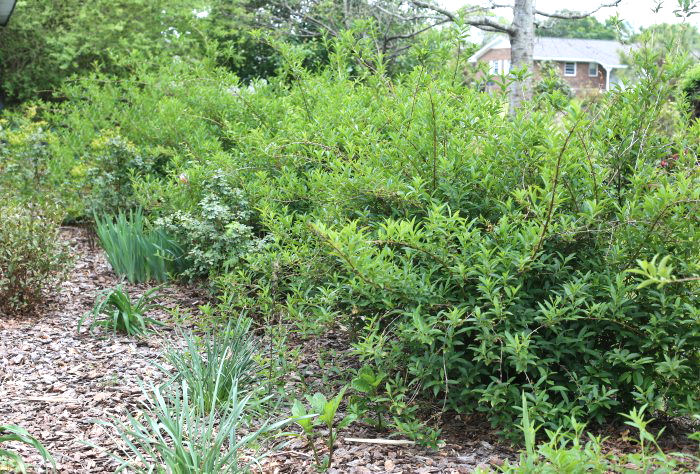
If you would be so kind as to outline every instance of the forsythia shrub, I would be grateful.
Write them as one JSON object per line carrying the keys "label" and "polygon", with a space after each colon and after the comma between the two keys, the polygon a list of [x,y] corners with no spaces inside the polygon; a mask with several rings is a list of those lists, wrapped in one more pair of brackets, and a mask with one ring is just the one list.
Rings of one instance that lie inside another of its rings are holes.
{"label": "forsythia shrub", "polygon": [[60,219],[55,211],[44,209],[33,209],[25,203],[7,203],[0,206],[0,282],[0,313],[11,314],[25,313],[36,310],[43,300],[47,292],[52,290],[63,280],[70,258],[69,253],[58,237]]}

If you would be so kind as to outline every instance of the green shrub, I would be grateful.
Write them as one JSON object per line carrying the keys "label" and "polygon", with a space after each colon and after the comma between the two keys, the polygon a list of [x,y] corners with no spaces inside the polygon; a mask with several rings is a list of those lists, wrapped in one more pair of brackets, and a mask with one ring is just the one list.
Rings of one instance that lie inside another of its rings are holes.
{"label": "green shrub", "polygon": [[545,62],[541,64],[541,78],[534,86],[535,100],[544,101],[556,108],[561,109],[565,108],[573,96],[573,91],[571,87],[562,76],[560,71],[556,65],[550,62]]}
{"label": "green shrub", "polygon": [[48,181],[51,156],[48,143],[54,138],[51,133],[46,130],[46,122],[34,121],[36,109],[28,108],[23,115],[0,120],[0,190],[27,201],[38,202],[45,204],[53,202],[54,189]]}
{"label": "green shrub", "polygon": [[83,178],[80,174],[80,167],[75,166],[75,157],[69,152],[58,154],[56,148],[61,142],[61,138],[47,121],[40,119],[46,109],[33,105],[11,109],[3,109],[0,121],[0,192],[4,196],[14,196],[22,200],[37,203],[44,207],[55,207],[58,203],[66,219],[74,219],[84,212],[84,205],[81,195],[84,187]]}
{"label": "green shrub", "polygon": [[[234,268],[242,256],[253,249],[255,240],[252,233],[252,229],[248,224],[252,214],[248,204],[241,190],[231,188],[222,173],[215,172],[208,176],[200,192],[202,197],[191,207],[169,213],[156,220],[155,224],[169,234],[174,236],[185,248],[183,258],[186,269],[183,274],[190,277],[207,276],[212,271],[220,271]],[[183,174],[183,184],[189,185],[188,179]]]}
{"label": "green shrub", "polygon": [[691,109],[692,118],[700,118],[700,64],[697,64],[689,70],[684,77],[681,83],[681,90],[685,93]]}
{"label": "green shrub", "polygon": [[85,320],[90,319],[89,330],[99,326],[108,328],[115,332],[120,332],[130,335],[142,335],[146,333],[151,325],[162,325],[164,323],[144,315],[149,311],[159,306],[152,303],[156,288],[150,290],[143,295],[133,304],[126,290],[120,285],[114,288],[105,290],[98,296],[92,311],[85,313],[78,322],[77,332],[79,332]]}
{"label": "green shrub", "polygon": [[253,389],[257,367],[254,357],[257,351],[257,344],[249,332],[251,320],[241,315],[234,323],[230,323],[221,330],[215,330],[206,334],[200,340],[190,333],[184,334],[183,338],[186,345],[184,349],[170,348],[164,356],[173,369],[174,382],[186,382],[192,396],[204,396],[202,403],[206,414],[215,407],[224,407],[235,387],[242,393],[246,393]]}
{"label": "green shrub", "polygon": [[[135,0],[120,0],[116,1],[94,0],[84,1],[70,0],[62,3],[46,3],[38,1],[23,2],[14,12],[12,20],[0,33],[0,88],[4,100],[13,102],[52,96],[63,82],[76,75],[91,74],[97,69],[113,75],[129,76],[133,70],[125,63],[124,58],[137,58],[141,67],[158,64],[159,60],[171,61],[174,56],[186,54],[188,58],[200,57],[199,35],[178,34],[192,29],[197,19],[192,13],[192,4],[184,1],[162,0],[151,1]],[[32,61],[17,61],[12,58],[33,57]],[[163,24],[173,28],[164,31]]]}
{"label": "green shrub", "polygon": [[178,244],[162,229],[146,230],[143,214],[141,210],[125,212],[121,212],[113,219],[109,217],[102,218],[95,216],[96,230],[102,247],[107,255],[108,261],[117,275],[125,276],[132,283],[144,282],[153,279],[160,282],[165,281],[173,274],[177,274],[182,268],[181,260],[183,252]]}
{"label": "green shrub", "polygon": [[[561,109],[546,101],[530,104],[512,118],[503,113],[503,96],[482,94],[456,81],[454,71],[421,67],[393,81],[374,68],[358,66],[343,39],[333,45],[327,69],[315,74],[302,68],[303,54],[290,54],[282,76],[250,88],[238,88],[236,78],[220,70],[174,64],[158,72],[118,82],[79,81],[66,92],[71,101],[55,115],[64,140],[77,150],[85,148],[93,132],[121,122],[120,134],[141,149],[160,146],[172,157],[166,175],[135,175],[131,182],[146,212],[182,229],[183,247],[196,250],[202,274],[214,266],[232,269],[218,280],[233,310],[246,309],[250,315],[286,314],[304,328],[338,323],[351,329],[360,362],[387,376],[373,396],[396,426],[417,436],[423,424],[415,420],[422,411],[486,412],[493,424],[508,429],[521,417],[521,395],[525,391],[534,422],[554,429],[572,416],[601,423],[642,404],[670,415],[698,412],[700,371],[697,282],[687,279],[700,272],[698,227],[700,127],[676,119],[659,121],[665,107],[680,113],[674,84],[683,71],[682,64],[641,57],[644,72],[636,86],[606,94],[585,110],[576,101]],[[679,283],[643,289],[627,270],[658,255],[668,255]],[[250,227],[230,244],[222,243],[222,229],[233,223]],[[85,115],[97,121],[92,129],[84,124]],[[202,222],[207,234],[196,234]]]}
{"label": "green shrub", "polygon": [[33,203],[9,203],[0,204],[0,313],[13,314],[21,314],[38,310],[48,292],[55,290],[65,277],[70,259],[70,255],[59,234],[60,216],[55,210],[41,208]]}
{"label": "green shrub", "polygon": [[[15,452],[2,447],[3,443],[12,442],[19,442],[35,448],[39,453],[44,461],[51,464],[55,470],[55,461],[46,449],[37,439],[33,437],[24,429],[18,426],[12,425],[0,425],[0,471],[4,471],[19,472],[23,474],[27,473],[27,467],[22,458]],[[6,466],[6,461],[10,462]]]}
{"label": "green shrub", "polygon": [[126,209],[135,208],[136,200],[132,186],[132,178],[141,175],[160,175],[166,164],[162,158],[145,155],[137,147],[120,136],[106,132],[91,142],[85,170],[86,183],[89,190],[86,205],[88,214],[93,213],[103,214],[108,213],[116,213]]}

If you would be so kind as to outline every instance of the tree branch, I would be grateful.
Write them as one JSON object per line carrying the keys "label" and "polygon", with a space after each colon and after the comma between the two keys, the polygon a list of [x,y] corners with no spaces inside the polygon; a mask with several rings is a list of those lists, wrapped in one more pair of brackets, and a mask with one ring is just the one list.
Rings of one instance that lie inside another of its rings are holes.
{"label": "tree branch", "polygon": [[444,17],[440,17],[433,15],[417,15],[409,17],[405,17],[394,12],[392,12],[382,7],[382,6],[378,4],[373,7],[389,16],[396,18],[404,22],[411,22],[423,20],[440,20]]}
{"label": "tree branch", "polygon": [[457,16],[453,13],[438,6],[421,0],[410,0],[414,5],[421,8],[425,8],[436,12],[450,19],[450,21],[455,22],[457,21]]}
{"label": "tree branch", "polygon": [[384,41],[388,43],[400,39],[409,39],[414,37],[430,29],[442,24],[446,23],[450,21],[449,19],[445,18],[433,24],[431,24],[420,29],[409,33],[390,36],[384,38]]}
{"label": "tree branch", "polygon": [[585,13],[578,13],[574,12],[568,13],[552,13],[544,12],[536,9],[534,14],[547,17],[552,18],[568,20],[580,19],[588,17],[596,13],[600,10],[604,8],[614,7],[618,6],[621,2],[621,0],[615,0],[610,2],[601,4],[593,10]]}
{"label": "tree branch", "polygon": [[[502,25],[492,18],[485,16],[478,16],[480,17],[464,18],[463,22],[472,26],[489,31],[500,32],[511,34],[515,33],[511,25]],[[444,16],[453,22],[457,22],[458,18],[456,14],[431,3],[421,0],[411,0],[411,3],[418,7],[428,9],[438,13]],[[492,7],[478,7],[468,12],[471,13],[479,11],[481,12]]]}
{"label": "tree branch", "polygon": [[488,17],[478,17],[465,19],[464,22],[472,26],[489,31],[500,32],[509,34],[513,34],[516,30],[510,25],[504,25],[499,23],[493,19]]}

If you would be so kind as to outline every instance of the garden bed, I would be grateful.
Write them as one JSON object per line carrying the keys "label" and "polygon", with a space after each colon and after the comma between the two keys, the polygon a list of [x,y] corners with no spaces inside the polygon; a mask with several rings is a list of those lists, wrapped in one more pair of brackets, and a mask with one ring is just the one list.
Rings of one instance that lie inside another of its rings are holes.
{"label": "garden bed", "polygon": [[[152,363],[162,361],[163,347],[177,342],[175,327],[183,321],[173,321],[169,312],[161,310],[152,315],[168,325],[142,339],[104,332],[89,335],[84,328],[79,335],[76,330],[79,317],[90,309],[98,292],[119,283],[101,252],[92,248],[83,230],[70,228],[61,233],[70,243],[76,261],[69,278],[39,314],[16,318],[0,318],[0,421],[23,426],[52,452],[59,472],[113,472],[118,465],[108,455],[119,444],[113,432],[97,423],[136,412],[144,398],[139,383],[157,382],[158,372]],[[330,473],[410,472],[415,473],[468,473],[480,466],[493,468],[516,458],[515,450],[503,443],[485,421],[478,417],[463,417],[447,414],[441,419],[442,445],[437,451],[414,445],[381,444],[377,439],[404,439],[357,422],[340,434]],[[333,386],[342,383],[341,377],[322,378],[318,374],[328,373],[329,367],[351,362],[348,335],[338,329],[317,337],[302,337],[292,334],[287,340],[290,350],[299,348],[295,372],[285,374],[285,386],[291,394],[310,387],[321,389],[324,383]],[[315,472],[313,455],[305,439],[293,438],[254,467],[254,472],[277,473]],[[173,285],[159,289],[159,301],[167,307],[193,309],[206,301],[206,293],[193,287]],[[690,426],[673,422],[665,438],[665,450],[693,453],[694,446],[684,437]],[[604,448],[612,452],[629,452],[637,449],[628,430],[610,427],[603,433],[610,437]],[[18,446],[18,450],[31,465],[41,466],[39,456],[31,448]],[[127,285],[132,295],[138,296],[149,289],[149,285]],[[376,441],[367,443],[357,442],[358,438]],[[276,412],[277,419],[289,415]]]}
{"label": "garden bed", "polygon": [[[95,422],[109,420],[137,410],[144,399],[139,382],[156,382],[159,372],[151,363],[161,361],[163,348],[175,339],[174,323],[166,311],[159,311],[153,316],[169,324],[143,340],[101,331],[90,336],[84,328],[79,335],[76,330],[79,318],[92,307],[96,294],[118,283],[101,251],[91,247],[83,230],[67,227],[62,234],[70,243],[76,261],[69,278],[48,302],[41,313],[22,317],[0,319],[0,421],[24,427],[44,445],[54,457],[59,472],[113,472],[117,466],[107,453],[116,447],[114,434]],[[383,435],[357,424],[342,433],[331,472],[471,472],[479,463],[500,462],[511,450],[494,445],[493,435],[484,435],[480,427],[464,432],[465,438],[460,444],[450,442],[436,452],[416,446],[393,446],[346,443],[344,437],[375,438]],[[294,440],[265,460],[258,471],[287,473],[314,472],[310,449],[303,440]],[[178,285],[159,289],[159,302],[170,307],[193,308],[205,302],[206,295],[195,288]],[[333,337],[314,344],[303,344],[310,350],[302,356],[309,369],[322,347],[339,345]],[[40,457],[31,448],[17,445],[17,449],[29,464],[41,466]],[[131,295],[137,297],[149,289],[149,285],[127,285]]]}

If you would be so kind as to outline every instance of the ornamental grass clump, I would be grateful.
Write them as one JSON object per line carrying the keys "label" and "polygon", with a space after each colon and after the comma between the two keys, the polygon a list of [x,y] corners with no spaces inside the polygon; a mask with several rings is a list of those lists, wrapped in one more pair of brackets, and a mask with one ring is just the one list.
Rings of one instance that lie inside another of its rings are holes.
{"label": "ornamental grass clump", "polygon": [[175,381],[182,381],[186,383],[193,396],[203,397],[201,405],[207,413],[217,406],[222,407],[229,398],[235,384],[239,393],[248,393],[254,386],[253,382],[258,368],[255,357],[259,345],[249,331],[252,320],[242,315],[221,329],[209,332],[200,338],[190,333],[182,334],[186,347],[182,350],[173,347],[168,350],[165,357],[168,363],[174,367],[173,376]]}
{"label": "ornamental grass clump", "polygon": [[144,315],[149,311],[160,306],[152,303],[157,288],[152,289],[142,295],[136,302],[132,303],[129,293],[119,284],[116,288],[106,290],[98,297],[95,305],[91,311],[84,314],[79,321],[77,330],[79,332],[85,320],[90,318],[89,331],[98,326],[108,328],[115,332],[120,332],[129,335],[142,335],[149,331],[149,326],[162,325],[164,323]]}
{"label": "ornamental grass clump", "polygon": [[[259,429],[246,428],[248,406],[252,395],[240,396],[237,379],[233,379],[226,397],[220,401],[215,396],[210,407],[205,406],[207,398],[202,392],[203,386],[191,387],[186,380],[163,387],[143,388],[146,401],[143,412],[136,416],[129,415],[126,422],[117,421],[105,424],[116,430],[123,443],[120,453],[112,454],[120,465],[118,472],[168,472],[184,474],[209,474],[249,472],[249,466],[257,460],[251,454],[254,442],[260,437],[286,425],[287,420],[274,423],[263,423]],[[215,372],[215,393],[228,376],[221,368]],[[246,449],[246,461],[241,460],[241,452]]]}
{"label": "ornamental grass clump", "polygon": [[166,281],[172,275],[180,272],[180,260],[183,252],[179,245],[163,231],[159,229],[147,230],[145,220],[141,209],[127,213],[121,212],[114,218],[95,216],[96,230],[100,242],[115,273],[126,278],[130,283],[136,283],[154,280],[161,282]]}

